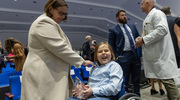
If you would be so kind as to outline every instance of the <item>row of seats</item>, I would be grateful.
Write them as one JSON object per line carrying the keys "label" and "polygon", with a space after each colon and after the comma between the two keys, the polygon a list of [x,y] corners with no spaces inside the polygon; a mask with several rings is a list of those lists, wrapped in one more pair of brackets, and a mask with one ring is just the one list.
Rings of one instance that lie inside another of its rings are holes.
{"label": "row of seats", "polygon": [[83,83],[87,83],[87,82],[89,75],[89,70],[90,72],[89,68],[90,70],[92,66],[91,66],[88,68],[82,65],[81,66],[80,68],[74,68],[76,67],[72,65],[71,68],[71,73],[70,73],[73,80],[75,81],[75,80],[77,76]]}
{"label": "row of seats", "polygon": [[[18,100],[20,99],[21,89],[21,78],[22,72],[20,71],[21,72],[17,72],[10,67],[10,65],[8,65],[8,62],[6,68],[5,67],[3,73],[0,74],[0,86],[4,87],[6,86],[10,86],[10,93],[5,93],[5,100],[10,100],[12,97],[12,100]],[[74,80],[75,80],[75,77],[78,77],[83,83],[87,83],[87,80],[83,80],[83,79],[84,78],[88,78],[89,76],[89,69],[88,71],[86,67],[82,65],[81,68],[76,68],[73,66],[71,66],[71,75]],[[81,77],[81,73],[82,75]],[[82,79],[82,76],[83,76],[83,77]]]}
{"label": "row of seats", "polygon": [[18,75],[22,75],[22,72],[20,71],[10,71],[8,72],[0,73],[0,87],[4,87],[9,86],[9,77],[11,76]]}
{"label": "row of seats", "polygon": [[[5,97],[5,100],[20,100],[21,87],[20,78],[22,74],[22,71],[14,71],[16,70],[12,67],[11,66],[11,62],[6,62],[6,67],[4,68],[2,68],[2,73],[0,73],[0,88],[2,92],[0,95],[2,95],[3,98],[0,98],[4,100]],[[10,92],[8,93],[5,92]]]}
{"label": "row of seats", "polygon": [[[17,98],[17,96],[20,96],[21,84],[19,84],[20,82],[20,77],[22,74],[22,72],[20,71],[10,71],[8,72],[0,73],[0,88],[2,92],[4,89],[8,89],[8,91],[4,91],[4,92],[0,94],[4,99],[4,97],[7,99],[5,100],[10,100],[10,98],[14,97],[13,98],[12,100],[20,100],[15,98]],[[3,93],[6,93],[6,96],[7,97],[3,96],[5,94]],[[11,93],[7,93],[5,92],[10,92]]]}
{"label": "row of seats", "polygon": [[22,78],[21,80],[22,76],[23,75],[14,75],[16,76],[11,76],[9,77],[10,91],[9,93],[5,93],[5,97],[6,95],[5,100],[20,100],[21,94],[21,84],[22,80],[21,82]]}

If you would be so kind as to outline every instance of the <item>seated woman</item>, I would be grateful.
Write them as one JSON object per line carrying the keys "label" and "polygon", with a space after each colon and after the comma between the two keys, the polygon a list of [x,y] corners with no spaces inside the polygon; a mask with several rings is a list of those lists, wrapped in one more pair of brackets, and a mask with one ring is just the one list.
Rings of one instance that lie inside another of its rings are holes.
{"label": "seated woman", "polygon": [[[83,96],[83,99],[92,100],[110,100],[111,98],[111,96],[115,96],[116,95],[121,91],[121,87],[123,80],[123,72],[120,65],[118,63],[114,62],[115,58],[113,51],[109,44],[106,42],[101,42],[100,45],[99,43],[95,49],[94,56],[94,60],[96,63],[96,67],[92,67],[92,68],[89,74],[90,74],[88,83],[89,84],[84,86],[84,89],[81,95]],[[82,100],[77,98],[78,94],[76,90],[77,89],[73,90],[72,89],[73,95],[73,97],[71,97],[67,100]]]}
{"label": "seated woman", "polygon": [[14,59],[15,67],[16,71],[22,71],[23,67],[26,57],[24,53],[24,46],[21,44],[22,43],[17,40],[11,37],[10,37],[8,38],[7,38],[4,44],[4,46],[5,50],[9,53],[8,54],[12,53],[12,49],[13,50],[13,54],[15,55],[11,56],[7,56],[7,59]]}

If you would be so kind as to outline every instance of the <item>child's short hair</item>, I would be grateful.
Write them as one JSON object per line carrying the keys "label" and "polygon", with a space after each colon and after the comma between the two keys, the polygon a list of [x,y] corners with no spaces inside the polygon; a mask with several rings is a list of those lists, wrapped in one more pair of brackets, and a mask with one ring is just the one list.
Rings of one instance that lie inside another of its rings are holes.
{"label": "child's short hair", "polygon": [[97,57],[97,53],[100,46],[105,44],[106,45],[107,45],[110,50],[111,54],[111,61],[114,61],[115,60],[115,56],[113,50],[109,44],[107,43],[109,42],[100,42],[96,47],[94,53],[94,61],[97,62],[98,61]]}

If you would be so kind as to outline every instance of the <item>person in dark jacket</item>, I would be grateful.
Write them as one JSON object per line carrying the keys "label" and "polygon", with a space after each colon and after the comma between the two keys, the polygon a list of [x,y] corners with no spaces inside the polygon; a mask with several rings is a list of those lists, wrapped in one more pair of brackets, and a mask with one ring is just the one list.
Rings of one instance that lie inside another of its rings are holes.
{"label": "person in dark jacket", "polygon": [[94,51],[96,47],[97,44],[95,39],[94,41],[93,39],[91,49],[91,61],[95,62],[94,61]]}
{"label": "person in dark jacket", "polygon": [[180,18],[179,17],[175,17],[171,15],[171,11],[169,6],[163,6],[165,7],[161,8],[161,11],[163,11],[167,17],[167,20],[171,36],[175,52],[177,63],[179,69],[180,67],[180,21],[177,20],[180,20]]}
{"label": "person in dark jacket", "polygon": [[140,83],[141,67],[141,63],[140,58],[137,52],[137,48],[135,48],[135,39],[139,37],[140,36],[135,25],[131,24],[127,24],[127,20],[126,13],[124,10],[119,10],[116,15],[116,17],[118,24],[113,27],[109,29],[108,43],[109,43],[113,50],[116,58],[117,64],[118,62],[121,66],[123,70],[123,74],[125,78],[125,88],[126,92],[132,92],[129,82],[130,78],[130,74],[131,76],[134,92],[135,93],[140,96]]}
{"label": "person in dark jacket", "polygon": [[90,60],[91,59],[91,55],[90,46],[91,37],[92,36],[88,35],[84,38],[87,40],[83,43],[82,49],[83,53],[82,51],[82,57],[86,60]]}

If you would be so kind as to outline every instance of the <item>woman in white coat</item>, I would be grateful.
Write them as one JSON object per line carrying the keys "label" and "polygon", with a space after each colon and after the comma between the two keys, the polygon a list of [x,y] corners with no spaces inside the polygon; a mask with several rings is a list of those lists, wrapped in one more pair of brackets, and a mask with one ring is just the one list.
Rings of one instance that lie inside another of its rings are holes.
{"label": "woman in white coat", "polygon": [[25,62],[23,71],[22,80],[21,100],[67,100],[71,91],[71,89],[73,86],[72,79],[71,81],[69,70],[70,72],[70,64],[74,65],[78,67],[82,64],[86,66],[86,65],[90,64],[94,66],[92,61],[84,61],[82,57],[81,57],[76,53],[72,50],[71,45],[68,39],[64,33],[59,25],[61,21],[63,21],[67,19],[67,10],[68,6],[64,0],[48,0],[48,1],[45,6],[44,11],[45,13],[36,19],[32,24],[30,28],[28,40],[29,49],[29,53]]}

